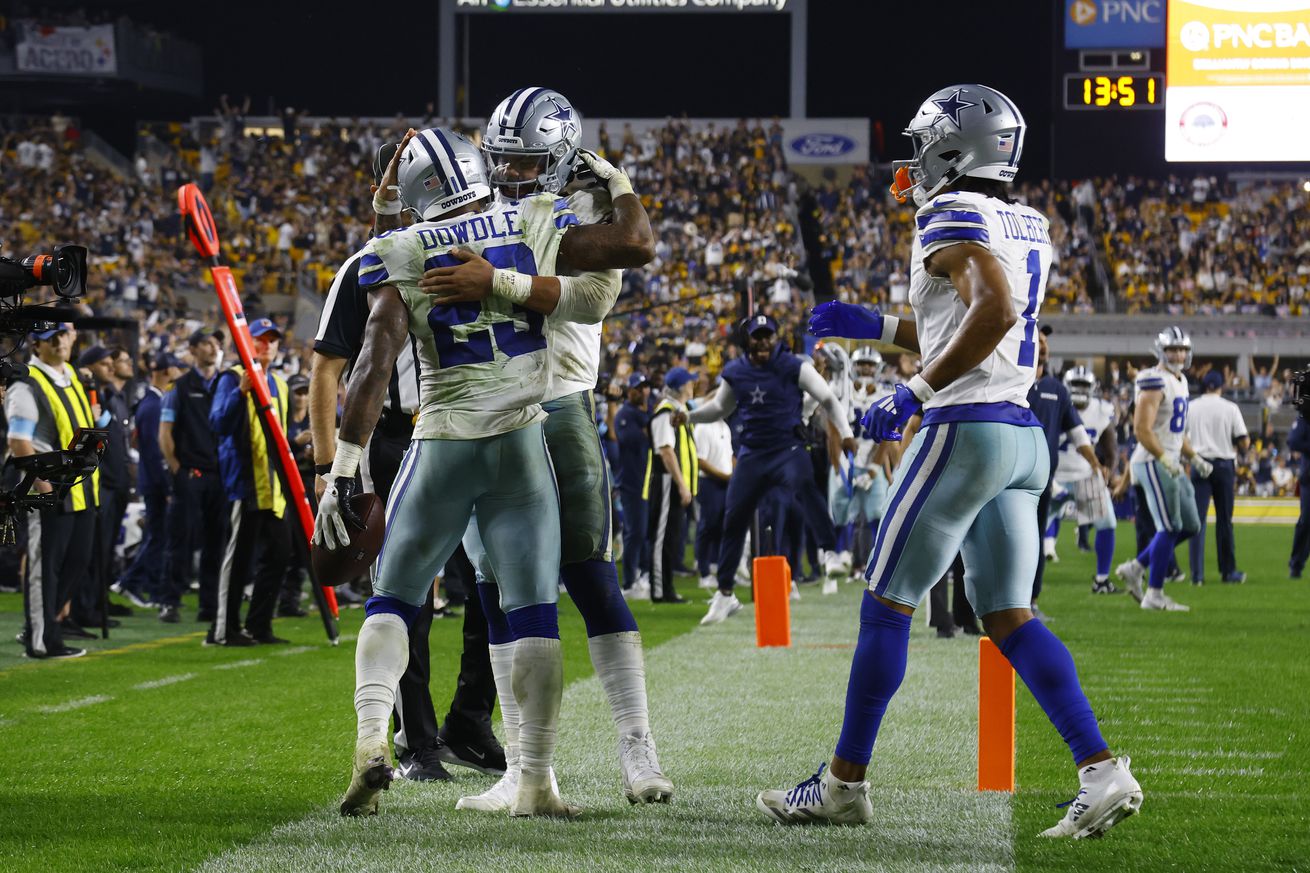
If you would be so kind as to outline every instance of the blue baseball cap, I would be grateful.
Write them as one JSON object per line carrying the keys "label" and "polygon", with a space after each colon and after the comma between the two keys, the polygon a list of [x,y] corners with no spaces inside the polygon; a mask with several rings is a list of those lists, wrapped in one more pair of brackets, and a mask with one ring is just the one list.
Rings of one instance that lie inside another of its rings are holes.
{"label": "blue baseball cap", "polygon": [[40,331],[34,331],[31,336],[38,340],[48,340],[60,333],[71,331],[72,327],[71,323],[61,322],[51,329]]}
{"label": "blue baseball cap", "polygon": [[768,315],[763,313],[759,313],[749,318],[745,324],[745,331],[748,336],[752,336],[762,331],[777,333],[778,329],[778,325],[775,319]]}
{"label": "blue baseball cap", "polygon": [[1206,373],[1202,379],[1202,385],[1205,390],[1212,390],[1223,387],[1224,383],[1224,378],[1223,374],[1215,370],[1211,370]]}
{"label": "blue baseball cap", "polygon": [[627,382],[627,387],[630,389],[640,388],[648,384],[649,382],[648,378],[641,372],[631,374]]}
{"label": "blue baseball cap", "polygon": [[78,367],[89,367],[111,356],[111,352],[106,348],[100,344],[96,344],[85,350],[81,354],[78,359]]}
{"label": "blue baseball cap", "polygon": [[272,320],[268,318],[260,318],[250,323],[249,330],[252,337],[259,337],[271,332],[277,334],[280,339],[283,335],[282,332]]}
{"label": "blue baseball cap", "polygon": [[697,378],[695,374],[682,367],[677,367],[668,371],[664,377],[664,383],[666,387],[675,390],[679,389],[687,383],[693,381]]}
{"label": "blue baseball cap", "polygon": [[155,356],[152,361],[150,369],[153,371],[160,371],[173,368],[185,369],[185,365],[174,355],[169,352],[165,351]]}

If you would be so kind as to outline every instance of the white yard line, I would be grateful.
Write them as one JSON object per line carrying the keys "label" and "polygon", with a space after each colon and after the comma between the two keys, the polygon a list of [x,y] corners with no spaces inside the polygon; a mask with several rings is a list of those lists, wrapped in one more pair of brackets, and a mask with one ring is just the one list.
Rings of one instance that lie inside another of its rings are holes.
{"label": "white yard line", "polygon": [[214,665],[211,669],[218,670],[230,670],[243,668],[257,665],[263,663],[263,659],[246,659],[232,662]]}
{"label": "white yard line", "polygon": [[43,714],[53,714],[71,711],[110,701],[114,698],[109,695],[93,695],[57,704],[36,707],[36,711]]}
{"label": "white yard line", "polygon": [[314,646],[296,646],[289,648],[283,649],[273,652],[271,656],[278,657],[283,657],[296,655],[316,650]]}
{"label": "white yard line", "polygon": [[194,673],[185,673],[170,676],[166,676],[159,679],[143,682],[136,685],[132,686],[132,690],[149,690],[164,687],[186,681],[196,678],[198,674]]}
{"label": "white yard line", "polygon": [[[884,723],[870,776],[876,819],[868,828],[782,828],[762,818],[753,806],[755,791],[798,783],[830,756],[840,725],[861,590],[830,598],[812,598],[793,606],[794,646],[789,650],[756,650],[750,607],[722,626],[698,629],[647,652],[652,719],[662,764],[676,784],[676,797],[669,806],[631,807],[620,794],[615,735],[603,691],[594,676],[566,688],[556,766],[563,796],[588,810],[580,822],[527,821],[453,812],[458,796],[485,790],[492,781],[455,768],[456,783],[398,783],[383,796],[381,815],[368,821],[342,820],[332,806],[280,827],[253,844],[233,848],[200,866],[205,873],[228,871],[429,871],[436,856],[444,869],[630,871],[856,869],[874,871],[1008,871],[1013,869],[1010,796],[975,791],[976,646],[940,645],[916,627],[907,677]],[[323,756],[344,789],[348,777],[349,747]],[[350,688],[339,689],[344,718],[348,718]]]}

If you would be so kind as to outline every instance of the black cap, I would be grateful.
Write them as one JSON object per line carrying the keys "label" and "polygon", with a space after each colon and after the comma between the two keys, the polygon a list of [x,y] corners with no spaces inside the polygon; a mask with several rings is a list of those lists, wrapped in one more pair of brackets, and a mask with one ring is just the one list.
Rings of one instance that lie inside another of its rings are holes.
{"label": "black cap", "polygon": [[225,342],[226,337],[223,331],[206,327],[202,327],[193,332],[188,339],[188,346],[194,346],[212,337],[218,340],[220,344]]}
{"label": "black cap", "polygon": [[181,369],[185,367],[178,358],[168,351],[158,353],[153,359],[150,368],[153,371],[160,371],[172,368],[177,368]]}
{"label": "black cap", "polygon": [[380,185],[384,173],[400,144],[399,142],[388,142],[379,147],[375,155],[373,163],[373,170],[374,184]]}
{"label": "black cap", "polygon": [[778,325],[775,319],[768,315],[763,313],[758,313],[752,316],[744,322],[743,329],[747,336],[752,336],[760,332],[766,331],[777,334],[778,329]]}
{"label": "black cap", "polygon": [[89,367],[111,356],[110,350],[101,345],[96,344],[83,351],[78,359],[78,367]]}

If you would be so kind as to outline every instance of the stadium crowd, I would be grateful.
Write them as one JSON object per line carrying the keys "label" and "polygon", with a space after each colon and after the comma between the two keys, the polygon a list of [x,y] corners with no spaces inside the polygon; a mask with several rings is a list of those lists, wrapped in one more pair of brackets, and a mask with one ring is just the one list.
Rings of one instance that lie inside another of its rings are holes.
{"label": "stadium crowd", "polygon": [[[42,124],[18,123],[3,127],[0,221],[7,255],[43,250],[60,241],[80,242],[91,248],[89,294],[67,317],[105,316],[123,319],[119,326],[85,330],[65,350],[88,388],[100,394],[92,418],[108,415],[107,397],[121,395],[126,413],[110,415],[132,446],[120,463],[140,467],[145,450],[178,474],[156,433],[143,433],[138,415],[152,388],[167,398],[170,381],[197,366],[212,381],[233,354],[213,327],[221,322],[202,275],[182,237],[174,203],[176,186],[194,177],[205,190],[223,232],[224,251],[245,294],[246,313],[274,342],[270,362],[288,401],[287,415],[307,479],[313,465],[303,401],[313,328],[265,306],[267,296],[325,294],[340,264],[367,240],[373,218],[370,190],[372,154],[407,124],[307,123],[294,111],[284,113],[279,135],[244,136],[247,107],[222,100],[213,137],[198,137],[188,124],[144,127],[130,175],[119,174],[82,141],[76,121],[60,116]],[[908,308],[905,256],[911,245],[913,208],[892,201],[870,167],[810,182],[786,167],[778,124],[748,122],[717,128],[674,120],[644,133],[599,130],[600,152],[628,168],[647,205],[657,239],[655,260],[644,269],[627,271],[620,303],[605,324],[606,382],[598,387],[598,424],[612,436],[610,460],[623,479],[614,415],[626,402],[648,414],[671,372],[692,376],[692,399],[712,394],[712,376],[740,352],[734,337],[746,294],[778,320],[778,334],[799,350],[814,284],[830,284],[838,298],[900,311]],[[1292,186],[1238,188],[1200,176],[1193,180],[1089,180],[1077,183],[1044,180],[1018,186],[1015,196],[1050,216],[1054,256],[1047,311],[1094,312],[1095,262],[1104,250],[1121,308],[1185,313],[1248,312],[1286,317],[1302,315],[1310,270],[1310,200]],[[1237,462],[1239,494],[1289,495],[1295,488],[1296,459],[1269,428],[1266,424]],[[161,599],[163,583],[124,579],[131,553],[145,548],[132,512],[115,570],[86,584],[114,585],[139,606],[159,603],[164,621],[179,620],[175,598]],[[1224,386],[1272,411],[1283,403],[1289,373],[1275,359],[1245,384],[1225,369]],[[1118,412],[1122,469],[1131,445],[1132,364],[1111,361],[1102,388]],[[61,593],[60,619],[71,635],[106,619],[95,598]],[[153,532],[168,540],[168,566],[189,582],[201,532]],[[281,613],[300,614],[301,574],[294,568],[277,572]],[[206,550],[197,582],[210,599],[196,619],[216,624],[213,578],[202,571],[214,553]],[[32,348],[52,348],[80,332],[68,330],[33,339]],[[127,501],[100,523],[112,539],[127,508]],[[126,474],[135,504],[151,473]],[[916,371],[914,359],[894,356],[887,362],[904,377]],[[0,572],[0,585],[17,588],[19,568],[13,561]],[[261,617],[248,635],[254,641],[277,641]],[[217,339],[216,360],[206,365],[196,349]],[[1197,385],[1211,365],[1198,362],[1191,375]],[[115,364],[108,375],[94,369],[105,359]],[[803,549],[803,533],[789,548]]]}

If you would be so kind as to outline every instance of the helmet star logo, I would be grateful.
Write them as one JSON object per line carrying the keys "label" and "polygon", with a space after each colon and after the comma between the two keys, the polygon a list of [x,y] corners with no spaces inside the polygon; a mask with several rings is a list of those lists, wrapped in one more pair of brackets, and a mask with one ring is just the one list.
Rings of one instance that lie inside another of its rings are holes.
{"label": "helmet star logo", "polygon": [[956,89],[948,98],[931,101],[938,107],[940,114],[950,118],[958,128],[960,125],[959,115],[962,110],[980,105],[961,98],[962,89]]}
{"label": "helmet star logo", "polygon": [[553,120],[561,124],[572,122],[572,112],[571,107],[566,106],[562,106],[556,101],[552,99],[550,102],[554,107],[555,111],[543,117]]}

